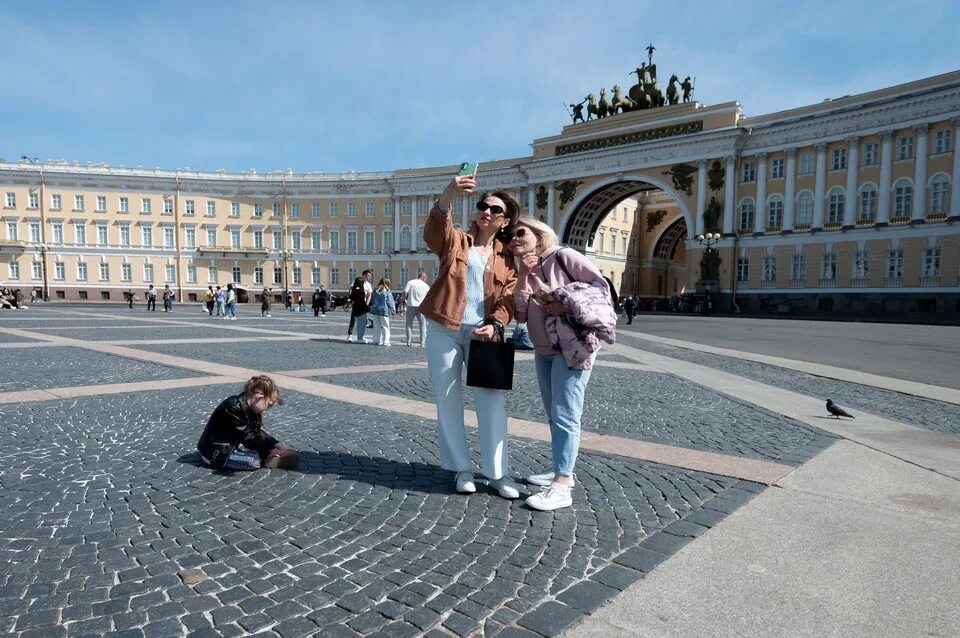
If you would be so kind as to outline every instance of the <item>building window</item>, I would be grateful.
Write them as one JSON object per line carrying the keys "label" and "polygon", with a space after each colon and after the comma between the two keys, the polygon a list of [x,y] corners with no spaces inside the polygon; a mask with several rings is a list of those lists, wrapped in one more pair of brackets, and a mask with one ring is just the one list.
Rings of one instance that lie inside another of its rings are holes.
{"label": "building window", "polygon": [[174,203],[172,199],[168,198],[163,198],[163,215],[170,215],[174,214]]}
{"label": "building window", "polygon": [[84,211],[84,204],[85,204],[83,195],[75,195],[74,198],[75,199],[74,208],[75,211],[80,211],[80,212]]}
{"label": "building window", "polygon": [[311,230],[311,250],[315,252],[320,252],[322,244],[322,231],[318,230]]}
{"label": "building window", "polygon": [[213,247],[217,245],[217,236],[218,232],[216,228],[206,228],[206,243],[208,247]]}
{"label": "building window", "polygon": [[295,231],[291,231],[291,250],[298,251],[302,250],[302,233],[294,230]]}
{"label": "building window", "polygon": [[30,236],[30,242],[36,244],[41,243],[41,230],[39,222],[30,222],[29,226]]}
{"label": "building window", "polygon": [[321,208],[320,203],[314,202],[311,206],[311,218],[319,218],[321,213]]}
{"label": "building window", "polygon": [[319,267],[315,266],[311,268],[311,285],[317,286],[321,284],[321,272]]}
{"label": "building window", "polygon": [[152,236],[153,238],[152,228],[148,227],[142,227],[141,231],[142,235],[142,245],[145,247],[152,247],[153,245]]}
{"label": "building window", "polygon": [[146,213],[148,214],[152,212],[152,200],[149,198],[141,198],[141,213]]}
{"label": "building window", "polygon": [[409,281],[409,270],[406,266],[402,266],[400,270],[400,280],[398,283],[398,287],[401,285],[405,286],[406,282]]}
{"label": "building window", "polygon": [[19,280],[20,276],[20,272],[19,263],[15,261],[11,261],[8,263],[9,271],[9,278],[13,280]]}
{"label": "building window", "polygon": [[280,217],[282,214],[281,204],[278,202],[274,202],[272,206],[272,217]]}
{"label": "building window", "polygon": [[383,269],[383,277],[387,279],[391,279],[391,275],[392,273],[391,268],[387,267]]}
{"label": "building window", "polygon": [[863,148],[863,165],[866,166],[876,165],[878,162],[878,143],[866,143]]}
{"label": "building window", "polygon": [[51,194],[51,210],[60,210],[62,206],[62,200],[61,195],[57,194]]}
{"label": "building window", "polygon": [[431,206],[431,201],[426,198],[419,198],[417,204],[417,215],[427,215]]}
{"label": "building window", "polygon": [[745,257],[737,258],[737,282],[742,283],[748,282],[749,272],[749,260]]}
{"label": "building window", "polygon": [[278,251],[283,249],[283,235],[281,230],[272,230],[272,235],[273,249]]}
{"label": "building window", "polygon": [[52,243],[57,244],[62,244],[64,240],[63,226],[63,222],[52,222]]}
{"label": "building window", "polygon": [[231,202],[231,214],[230,212],[231,217],[240,217],[240,204],[237,202]]}
{"label": "building window", "polygon": [[262,266],[256,266],[254,269],[254,283],[261,286],[264,282],[264,271]]}
{"label": "building window", "polygon": [[206,201],[206,211],[205,216],[212,217],[216,215],[216,201]]}
{"label": "building window", "polygon": [[231,247],[235,248],[239,248],[241,244],[241,229],[231,229],[230,234]]}
{"label": "building window", "polygon": [[866,279],[869,275],[869,257],[867,251],[858,251],[854,253],[853,262],[853,268],[852,277],[858,279]]}
{"label": "building window", "polygon": [[873,221],[876,217],[878,205],[878,194],[877,187],[872,184],[865,184],[860,190],[858,217],[858,221]]}
{"label": "building window", "polygon": [[406,216],[410,214],[410,205],[411,205],[410,201],[405,199],[401,201],[401,215]]}
{"label": "building window", "polygon": [[97,224],[97,245],[106,245],[108,242],[108,228],[106,224]]}
{"label": "building window", "polygon": [[887,269],[887,278],[898,279],[902,277],[903,254],[902,250],[897,249],[888,251],[886,263]]}
{"label": "building window", "polygon": [[[771,179],[782,179],[784,176],[784,158],[776,158],[771,161],[771,173],[770,175]],[[626,221],[627,213],[627,209],[624,209],[624,221]]]}
{"label": "building window", "polygon": [[54,262],[54,279],[61,281],[65,279],[65,265],[63,261],[58,260]]}
{"label": "building window", "polygon": [[5,207],[7,208],[16,208],[16,194],[12,192],[6,192]]}
{"label": "building window", "polygon": [[752,162],[744,162],[742,166],[742,182],[746,183],[755,181],[755,164]]}
{"label": "building window", "polygon": [[933,177],[931,181],[931,201],[930,212],[936,214],[944,214],[948,213],[950,206],[950,180],[946,175],[938,174]]}
{"label": "building window", "polygon": [[923,273],[923,277],[940,277],[941,253],[941,249],[938,247],[926,248],[924,252]]}
{"label": "building window", "polygon": [[143,269],[143,282],[153,282],[154,278],[154,268],[152,264],[144,264]]}
{"label": "building window", "polygon": [[264,245],[263,239],[264,235],[262,230],[253,230],[253,247],[259,249],[263,249]]}
{"label": "building window", "polygon": [[412,243],[411,242],[411,232],[409,226],[405,226],[401,228],[400,235],[400,249],[406,251],[411,250]]}
{"label": "building window", "polygon": [[791,281],[806,281],[806,266],[805,255],[801,254],[795,254],[792,256],[791,269]]}
{"label": "building window", "polygon": [[843,220],[845,198],[843,188],[837,186],[830,189],[828,196],[828,214],[827,221],[831,223],[841,223]]}
{"label": "building window", "polygon": [[357,270],[354,268],[349,268],[348,271],[348,281],[353,282],[356,280],[357,276]]}
{"label": "building window", "polygon": [[259,218],[263,216],[263,210],[262,203],[253,203],[253,217]]}
{"label": "building window", "polygon": [[374,206],[373,202],[365,202],[365,217],[372,217],[375,215],[374,210]]}
{"label": "building window", "polygon": [[831,170],[842,170],[846,169],[846,148],[837,148],[832,150],[832,155]]}
{"label": "building window", "polygon": [[77,279],[81,281],[86,281],[88,277],[88,272],[87,263],[80,261],[77,265]]}
{"label": "building window", "polygon": [[6,224],[7,235],[7,239],[11,241],[18,241],[18,226],[17,222],[13,221],[8,221]]}
{"label": "building window", "polygon": [[292,272],[293,284],[298,286],[302,285],[302,269],[298,266],[294,266]]}
{"label": "building window", "polygon": [[80,245],[86,245],[86,226],[82,223],[78,223],[74,225],[75,244]]}
{"label": "building window", "polygon": [[823,254],[821,261],[821,265],[820,278],[828,280],[833,280],[836,278],[837,256],[835,252],[828,252]]}
{"label": "building window", "polygon": [[340,286],[339,268],[333,267],[330,272],[330,282],[332,287]]}
{"label": "building window", "polygon": [[119,237],[119,244],[124,247],[129,247],[131,244],[130,226],[126,222],[118,227]]}
{"label": "building window", "polygon": [[329,243],[329,248],[330,252],[334,253],[338,253],[340,249],[339,240],[340,235],[339,230],[330,230]]}
{"label": "building window", "polygon": [[944,129],[936,131],[934,139],[934,154],[938,154],[949,153],[951,150],[951,143],[952,131],[949,129]]}
{"label": "building window", "polygon": [[185,243],[185,247],[190,248],[196,248],[196,230],[193,228],[186,228],[184,231]]}
{"label": "building window", "polygon": [[348,202],[347,216],[350,217],[356,217],[357,213],[356,208],[356,204],[352,202],[350,202],[349,204]]}
{"label": "building window", "polygon": [[213,265],[214,266],[208,266],[207,270],[208,282],[210,284],[214,284],[218,283],[218,270],[217,266]]}
{"label": "building window", "polygon": [[174,247],[175,240],[174,233],[174,228],[170,226],[163,227],[163,244],[165,248],[170,248]]}
{"label": "building window", "polygon": [[300,203],[290,203],[290,218],[300,218]]}
{"label": "building window", "polygon": [[335,218],[339,216],[339,207],[337,202],[329,202],[329,218]]}
{"label": "building window", "polygon": [[752,198],[746,198],[741,201],[739,208],[739,230],[752,230],[754,227],[755,206]]}
{"label": "building window", "polygon": [[364,229],[364,252],[371,253],[376,251],[375,240],[375,229]]}
{"label": "building window", "polygon": [[394,214],[394,209],[393,202],[388,200],[384,202],[383,211],[384,216],[390,216]]}
{"label": "building window", "polygon": [[186,266],[186,279],[187,283],[196,284],[197,282],[197,267],[191,264]]}
{"label": "building window", "polygon": [[282,268],[278,267],[274,267],[273,272],[273,283],[276,285],[282,285],[282,279],[283,275]]}
{"label": "building window", "polygon": [[771,255],[765,255],[763,261],[763,280],[769,282],[776,282],[776,257]]}
{"label": "building window", "polygon": [[129,212],[129,197],[120,197],[118,201],[118,212],[125,213]]}
{"label": "building window", "polygon": [[[110,277],[109,267],[109,263],[104,262],[100,262],[98,270],[99,270],[99,280],[103,282],[109,281]],[[129,264],[126,265],[129,267]]]}
{"label": "building window", "polygon": [[782,196],[778,194],[772,196],[768,202],[767,227],[770,228],[781,228],[783,221],[783,211],[784,205]]}
{"label": "building window", "polygon": [[385,227],[382,234],[382,243],[384,252],[392,252],[394,249],[394,243],[393,228]]}
{"label": "building window", "polygon": [[185,200],[185,215],[190,216],[195,216],[195,200]]}
{"label": "building window", "polygon": [[812,224],[813,208],[813,194],[809,191],[802,191],[797,198],[797,224],[808,226]]}
{"label": "building window", "polygon": [[908,160],[913,158],[913,143],[914,139],[912,136],[898,137],[898,153],[897,160]]}
{"label": "building window", "polygon": [[42,266],[41,262],[37,261],[33,261],[31,264],[31,276],[33,280],[40,280],[42,277]]}
{"label": "building window", "polygon": [[799,174],[803,175],[812,174],[815,169],[814,154],[810,152],[806,152],[801,154],[800,153],[799,164]]}
{"label": "building window", "polygon": [[175,280],[175,266],[172,264],[166,264],[164,268],[165,272],[165,283],[173,283]]}
{"label": "building window", "polygon": [[[39,209],[39,194],[35,193],[30,193],[28,197],[28,207],[31,209]],[[104,211],[105,209],[105,203],[104,205]]]}
{"label": "building window", "polygon": [[239,282],[241,278],[241,268],[238,266],[234,266],[231,270],[232,282]]}
{"label": "building window", "polygon": [[347,241],[346,250],[348,254],[352,254],[357,253],[357,230],[353,229],[348,229],[346,237],[347,237]]}
{"label": "building window", "polygon": [[895,217],[905,217],[910,216],[912,207],[912,200],[913,192],[912,184],[909,179],[903,178],[897,181],[894,188],[894,213]]}

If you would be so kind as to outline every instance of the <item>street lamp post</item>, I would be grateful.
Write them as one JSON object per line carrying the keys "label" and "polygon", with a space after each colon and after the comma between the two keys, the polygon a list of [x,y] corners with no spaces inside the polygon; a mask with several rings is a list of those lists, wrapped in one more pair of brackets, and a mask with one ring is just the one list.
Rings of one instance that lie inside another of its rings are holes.
{"label": "street lamp post", "polygon": [[704,260],[701,267],[701,279],[704,283],[705,294],[705,298],[703,306],[703,314],[708,315],[712,314],[712,301],[710,291],[712,278],[711,276],[713,247],[722,238],[720,233],[709,232],[697,236],[698,243],[705,246],[706,250]]}

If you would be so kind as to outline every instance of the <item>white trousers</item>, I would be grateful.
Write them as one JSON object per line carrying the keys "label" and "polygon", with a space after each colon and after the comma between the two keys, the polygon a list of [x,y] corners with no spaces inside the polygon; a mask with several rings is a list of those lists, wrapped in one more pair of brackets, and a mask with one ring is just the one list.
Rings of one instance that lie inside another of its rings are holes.
{"label": "white trousers", "polygon": [[390,339],[391,335],[390,330],[390,316],[373,315],[374,329],[375,327],[374,343],[381,345],[391,345]]}
{"label": "white trousers", "polygon": [[[428,324],[427,355],[429,372],[437,404],[438,442],[441,468],[454,472],[471,471],[471,467],[464,422],[464,408],[462,392],[462,373],[469,351],[469,344],[474,326],[463,326],[457,332],[447,329],[431,320]],[[505,391],[482,388],[472,388],[476,407],[482,467],[482,473],[490,479],[496,480],[508,474],[509,464]]]}
{"label": "white trousers", "polygon": [[412,330],[414,321],[418,322],[421,346],[426,343],[426,325],[425,317],[419,313],[419,306],[407,306],[406,311],[405,323],[406,337],[406,343],[411,345],[413,332]]}

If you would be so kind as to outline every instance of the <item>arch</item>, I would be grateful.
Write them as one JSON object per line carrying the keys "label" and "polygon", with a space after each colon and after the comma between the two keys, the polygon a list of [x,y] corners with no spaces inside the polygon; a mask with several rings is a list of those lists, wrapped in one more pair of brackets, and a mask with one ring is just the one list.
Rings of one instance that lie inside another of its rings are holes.
{"label": "arch", "polygon": [[672,261],[681,242],[686,238],[688,231],[685,218],[678,218],[661,232],[653,244],[650,254],[650,259],[663,259]]}
{"label": "arch", "polygon": [[950,174],[942,171],[934,174],[928,179],[927,184],[927,188],[932,188],[935,182],[944,182],[949,186],[952,182]]}
{"label": "arch", "polygon": [[738,215],[737,222],[738,229],[743,230],[753,230],[756,218],[756,206],[754,197],[742,197],[738,203],[737,210]]}
{"label": "arch", "polygon": [[671,186],[657,178],[644,175],[619,175],[597,182],[574,199],[563,214],[557,227],[559,236],[564,243],[580,250],[585,250],[587,246],[592,245],[597,228],[616,203],[641,191],[659,189],[665,192],[676,202],[686,224],[687,239],[692,239],[694,230],[694,221],[684,201]]}
{"label": "arch", "polygon": [[399,250],[408,251],[412,249],[412,239],[411,230],[409,225],[405,225],[400,228],[399,246]]}
{"label": "arch", "polygon": [[947,214],[950,209],[951,185],[951,179],[950,175],[944,172],[938,172],[929,179],[927,184],[927,188],[930,192],[930,198],[928,210],[931,214],[940,215]]}
{"label": "arch", "polygon": [[876,219],[878,209],[879,193],[877,185],[872,182],[867,182],[862,184],[858,191],[857,206],[856,212],[858,221],[871,221]]}
{"label": "arch", "polygon": [[766,215],[765,223],[767,228],[779,228],[783,226],[784,196],[778,193],[774,193],[767,198],[765,215]]}

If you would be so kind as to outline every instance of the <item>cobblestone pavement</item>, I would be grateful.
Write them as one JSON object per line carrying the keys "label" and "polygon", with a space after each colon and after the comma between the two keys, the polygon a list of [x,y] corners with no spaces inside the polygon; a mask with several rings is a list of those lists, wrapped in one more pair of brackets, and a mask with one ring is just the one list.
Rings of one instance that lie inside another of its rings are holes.
{"label": "cobblestone pavement", "polygon": [[[551,636],[630,584],[762,489],[758,484],[595,454],[581,455],[574,508],[556,513],[539,513],[485,491],[469,497],[451,494],[451,476],[437,467],[432,422],[287,392],[287,403],[266,416],[271,432],[305,453],[300,471],[217,474],[199,466],[193,445],[207,413],[232,387],[223,386],[167,391],[160,396],[132,394],[3,406],[0,421],[9,456],[0,473],[0,631],[22,636],[192,636],[421,635],[519,635],[519,628]],[[513,472],[521,475],[547,466],[548,446],[520,440],[512,443]]]}
{"label": "cobblestone pavement", "polygon": [[84,385],[188,378],[206,375],[186,370],[87,350],[75,347],[52,346],[33,349],[13,351],[8,360],[9,365],[0,366],[0,392],[32,389],[44,389]]}
{"label": "cobblestone pavement", "polygon": [[704,353],[641,339],[633,338],[628,342],[634,347],[658,354],[710,367],[781,388],[787,388],[806,395],[832,399],[838,404],[929,430],[960,435],[960,406],[879,388],[812,375],[807,373],[755,362],[709,353]]}
{"label": "cobblestone pavement", "polygon": [[[669,374],[596,366],[593,371],[585,396],[582,426],[584,430],[721,453],[793,464],[804,462],[835,441],[835,436],[756,407],[742,403]],[[317,380],[354,387],[383,394],[401,396],[433,402],[434,398],[427,370],[402,370],[366,375],[317,376]],[[547,422],[532,362],[517,362],[515,370],[514,389],[507,394],[508,413],[534,421]],[[473,407],[472,391],[464,385],[465,403]]]}
{"label": "cobblestone pavement", "polygon": [[193,328],[173,325],[160,327],[148,323],[123,326],[111,323],[102,329],[64,328],[44,328],[43,332],[49,335],[75,339],[103,341],[140,339],[145,340],[176,339],[220,339],[226,336],[223,331],[218,330],[219,326]]}

